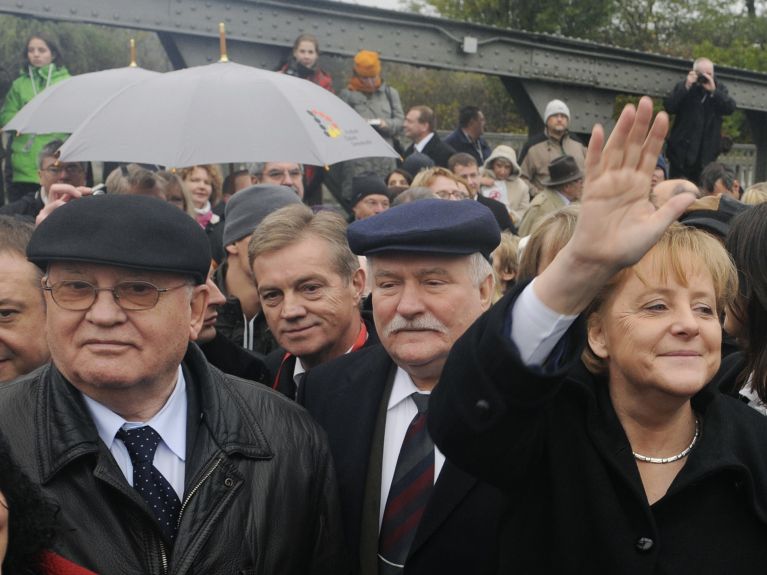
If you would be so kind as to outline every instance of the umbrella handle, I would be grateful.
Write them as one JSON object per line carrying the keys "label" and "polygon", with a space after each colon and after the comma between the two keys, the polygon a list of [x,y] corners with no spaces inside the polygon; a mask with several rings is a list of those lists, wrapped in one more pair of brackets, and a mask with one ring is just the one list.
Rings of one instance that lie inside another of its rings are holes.
{"label": "umbrella handle", "polygon": [[220,57],[219,62],[228,62],[229,60],[227,53],[226,37],[225,26],[224,22],[220,22],[219,25],[220,49]]}
{"label": "umbrella handle", "polygon": [[136,45],[135,40],[134,38],[130,38],[130,62],[129,67],[137,67],[136,56]]}

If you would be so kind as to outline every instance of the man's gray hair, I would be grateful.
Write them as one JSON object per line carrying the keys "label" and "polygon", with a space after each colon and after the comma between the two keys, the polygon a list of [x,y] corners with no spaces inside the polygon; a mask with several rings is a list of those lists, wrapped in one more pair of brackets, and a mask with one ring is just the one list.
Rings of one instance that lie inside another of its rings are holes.
{"label": "man's gray hair", "polygon": [[481,253],[475,252],[469,256],[469,276],[474,286],[478,288],[488,275],[493,279],[493,285],[491,285],[491,290],[494,286],[494,277],[492,265]]}
{"label": "man's gray hair", "polygon": [[[255,162],[247,165],[247,169],[249,173],[252,177],[260,178],[264,173],[267,164],[272,162]],[[295,162],[298,166],[303,174],[303,165],[297,162]]]}

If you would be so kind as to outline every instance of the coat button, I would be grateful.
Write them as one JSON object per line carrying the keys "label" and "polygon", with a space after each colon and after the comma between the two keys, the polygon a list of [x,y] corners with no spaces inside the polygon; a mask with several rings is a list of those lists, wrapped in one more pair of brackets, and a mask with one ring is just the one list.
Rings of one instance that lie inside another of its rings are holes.
{"label": "coat button", "polygon": [[490,412],[490,405],[488,401],[484,399],[479,399],[475,404],[475,411],[480,415],[488,415]]}
{"label": "coat button", "polygon": [[640,537],[637,541],[635,545],[636,549],[641,552],[647,552],[651,550],[654,544],[653,539],[645,537]]}
{"label": "coat button", "polygon": [[234,482],[231,478],[227,477],[224,481],[224,485],[227,487],[232,487],[234,483]]}

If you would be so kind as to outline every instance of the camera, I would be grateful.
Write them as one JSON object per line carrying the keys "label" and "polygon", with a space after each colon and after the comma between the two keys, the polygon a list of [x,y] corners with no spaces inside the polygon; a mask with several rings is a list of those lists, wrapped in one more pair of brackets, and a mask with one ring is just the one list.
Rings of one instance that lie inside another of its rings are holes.
{"label": "camera", "polygon": [[709,82],[708,78],[702,74],[698,74],[696,82],[701,85],[706,84]]}

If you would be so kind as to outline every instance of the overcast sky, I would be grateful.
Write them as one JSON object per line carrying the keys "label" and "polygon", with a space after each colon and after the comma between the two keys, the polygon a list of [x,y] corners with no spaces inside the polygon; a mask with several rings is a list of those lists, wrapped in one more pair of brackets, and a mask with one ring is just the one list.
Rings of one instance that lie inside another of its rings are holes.
{"label": "overcast sky", "polygon": [[399,9],[399,0],[341,0],[342,2],[364,5],[382,8],[387,9]]}

